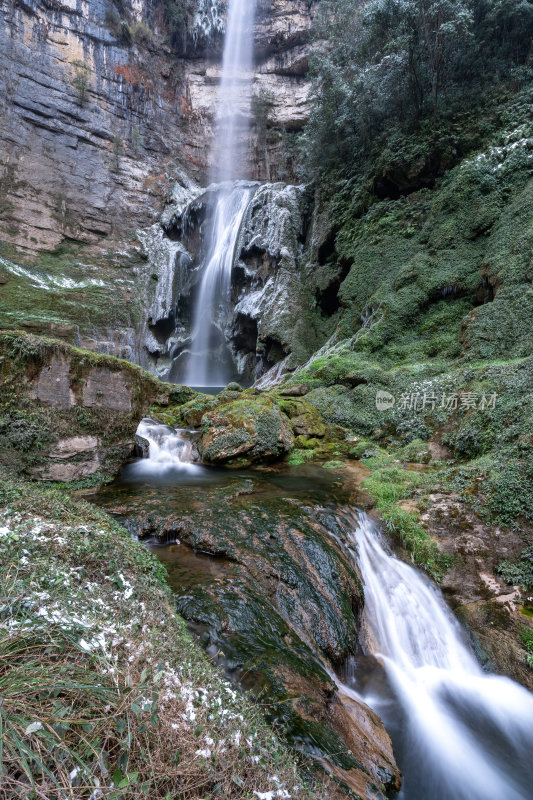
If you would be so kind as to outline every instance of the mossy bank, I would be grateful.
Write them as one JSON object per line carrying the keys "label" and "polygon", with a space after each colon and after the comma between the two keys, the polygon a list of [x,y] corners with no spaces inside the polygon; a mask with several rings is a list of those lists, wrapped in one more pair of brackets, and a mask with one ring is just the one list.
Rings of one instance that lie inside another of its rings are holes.
{"label": "mossy bank", "polygon": [[265,724],[262,713],[221,677],[186,631],[183,621],[176,615],[161,563],[103,512],[56,489],[15,482],[3,475],[0,497],[0,558],[3,574],[0,626],[0,666],[4,690],[0,713],[3,731],[3,789],[10,796],[52,796],[125,798],[179,796],[185,798],[225,797],[250,798],[280,791],[295,798],[337,797],[337,789],[313,774],[304,775],[276,734]]}

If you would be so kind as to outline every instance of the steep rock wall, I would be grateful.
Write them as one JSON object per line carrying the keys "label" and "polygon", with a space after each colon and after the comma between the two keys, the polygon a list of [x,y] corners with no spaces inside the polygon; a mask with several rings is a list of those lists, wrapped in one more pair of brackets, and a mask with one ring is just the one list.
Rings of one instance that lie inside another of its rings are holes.
{"label": "steep rock wall", "polygon": [[[292,369],[304,363],[332,334],[338,321],[338,301],[339,267],[328,262],[328,240],[330,226],[311,187],[277,182],[257,185],[245,215],[236,249],[231,285],[231,297],[225,315],[217,325],[233,357],[236,379],[250,384],[283,361],[285,368]],[[182,381],[181,356],[186,357],[190,343],[192,320],[205,261],[206,217],[218,189],[214,185],[204,192],[189,183],[174,186],[172,201],[163,213],[159,224],[155,224],[143,239],[149,272],[159,276],[156,287],[166,287],[164,303],[159,301],[159,288],[155,293],[144,332],[141,359],[165,379]]]}
{"label": "steep rock wall", "polygon": [[[129,18],[151,29],[140,44],[121,45],[108,29],[112,0],[69,0],[57,3],[35,0],[19,2],[8,0],[0,11],[0,144],[2,159],[1,177],[0,240],[33,252],[53,249],[68,239],[91,245],[129,241],[135,230],[154,221],[178,164],[202,184],[207,176],[220,69],[224,4],[199,2],[198,19],[180,54],[170,50],[158,6],[145,0],[126,4]],[[284,135],[301,126],[307,117],[306,42],[312,14],[305,0],[274,0],[261,4],[257,20],[256,47],[258,56],[251,113],[254,131],[248,171],[256,178],[272,177],[291,168],[283,153]]]}

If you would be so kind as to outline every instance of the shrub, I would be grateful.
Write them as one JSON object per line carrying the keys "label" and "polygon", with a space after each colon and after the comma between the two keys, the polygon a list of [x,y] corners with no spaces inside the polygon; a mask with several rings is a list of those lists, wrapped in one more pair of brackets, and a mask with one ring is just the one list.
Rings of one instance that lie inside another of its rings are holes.
{"label": "shrub", "polygon": [[71,61],[71,65],[74,69],[73,85],[77,93],[77,97],[79,105],[82,106],[86,104],[88,96],[89,84],[89,77],[92,71],[91,67],[85,61],[78,59]]}
{"label": "shrub", "polygon": [[504,561],[497,565],[496,570],[504,579],[508,584],[515,585],[521,585],[525,590],[533,587],[533,545],[522,551],[521,557],[518,562],[514,562]]}

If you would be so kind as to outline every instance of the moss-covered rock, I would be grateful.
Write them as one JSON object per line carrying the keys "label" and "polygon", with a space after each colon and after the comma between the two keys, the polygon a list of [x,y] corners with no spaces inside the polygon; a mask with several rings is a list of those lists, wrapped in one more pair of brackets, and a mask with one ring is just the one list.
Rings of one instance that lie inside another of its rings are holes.
{"label": "moss-covered rock", "polygon": [[[205,648],[225,671],[266,702],[270,719],[281,723],[288,737],[302,752],[322,757],[362,782],[361,796],[374,796],[374,789],[365,789],[369,781],[385,793],[384,783],[393,786],[397,776],[386,734],[378,717],[360,702],[350,712],[331,677],[331,669],[342,665],[354,649],[363,594],[359,573],[347,550],[341,545],[345,532],[340,516],[312,499],[318,490],[320,498],[345,500],[348,495],[335,474],[304,465],[296,494],[280,482],[277,469],[271,482],[257,472],[246,478],[220,476],[215,486],[171,486],[155,493],[149,489],[134,490],[126,484],[103,489],[98,501],[123,517],[132,533],[171,544],[157,550],[167,567],[180,614],[190,623]],[[385,779],[383,769],[392,777]]]}
{"label": "moss-covered rock", "polygon": [[[160,382],[139,367],[116,358],[78,349],[63,342],[19,333],[0,334],[0,464],[17,474],[24,474],[41,480],[60,481],[82,480],[99,483],[113,476],[134,449],[134,437],[139,422],[152,403],[166,404],[175,387]],[[181,396],[186,396],[188,390],[182,386]]]}
{"label": "moss-covered rock", "polygon": [[204,414],[202,418],[202,430],[201,449],[203,460],[207,463],[223,463],[230,464],[239,458],[239,465],[281,458],[294,447],[294,438],[289,420],[268,396],[257,396],[238,400],[218,406],[215,410]]}
{"label": "moss-covered rock", "polygon": [[167,424],[184,425],[194,428],[200,427],[201,421],[205,413],[215,408],[220,404],[220,400],[216,397],[199,393],[191,399],[174,409],[173,420],[163,419]]}

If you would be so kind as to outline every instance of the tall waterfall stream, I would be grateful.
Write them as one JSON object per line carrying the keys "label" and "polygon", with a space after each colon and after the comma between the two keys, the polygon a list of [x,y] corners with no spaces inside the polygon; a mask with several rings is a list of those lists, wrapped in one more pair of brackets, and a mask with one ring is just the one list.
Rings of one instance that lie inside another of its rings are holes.
{"label": "tall waterfall stream", "polygon": [[212,337],[216,330],[218,311],[222,315],[230,299],[231,276],[237,243],[243,219],[254,189],[247,185],[237,184],[233,185],[225,185],[218,193],[212,222],[209,247],[196,304],[192,333],[192,342],[185,375],[185,381],[188,385],[200,387],[223,386],[228,380],[227,367],[223,361],[217,361],[212,344]]}
{"label": "tall waterfall stream", "polygon": [[[448,608],[439,590],[419,571],[392,555],[378,527],[364,512],[340,506],[333,512],[343,531],[343,546],[358,565],[364,581],[365,601],[360,657],[356,658],[341,690],[362,699],[382,717],[394,743],[396,756],[404,776],[398,800],[525,800],[533,796],[533,695],[512,680],[483,671],[474,656],[467,635]],[[156,487],[204,485],[242,481],[243,473],[227,473],[194,464],[194,452],[187,434],[145,419],[139,431],[150,443],[149,457],[126,467],[123,480],[143,483],[150,492]],[[307,472],[305,491],[320,503],[329,491],[319,479],[315,487]],[[279,486],[286,480],[286,497],[297,497],[304,484],[289,473],[287,478],[277,477]],[[174,555],[163,546],[154,549],[170,571]],[[195,565],[180,556],[182,582],[184,566],[190,571]]]}
{"label": "tall waterfall stream", "polygon": [[234,0],[229,4],[222,71],[218,102],[216,130],[211,177],[212,183],[221,183],[211,214],[208,243],[201,281],[194,311],[190,351],[183,379],[189,386],[223,386],[229,379],[227,363],[223,360],[216,361],[213,357],[212,335],[217,335],[217,323],[229,301],[231,275],[239,235],[244,215],[254,190],[249,184],[231,183],[242,173],[247,154],[240,145],[241,140],[247,141],[251,72],[253,53],[253,27],[255,15],[255,3],[250,0]]}

